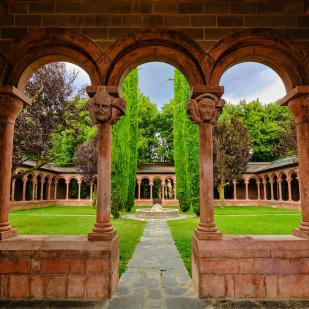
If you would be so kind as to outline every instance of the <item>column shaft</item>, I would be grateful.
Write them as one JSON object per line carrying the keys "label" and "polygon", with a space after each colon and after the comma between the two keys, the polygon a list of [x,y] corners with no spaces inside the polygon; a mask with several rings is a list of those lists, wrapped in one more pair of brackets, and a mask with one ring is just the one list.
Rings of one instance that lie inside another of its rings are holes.
{"label": "column shaft", "polygon": [[214,222],[213,194],[213,133],[213,125],[210,123],[201,123],[199,126],[200,157],[200,222],[195,232],[197,237],[200,239],[222,239],[222,234],[218,230]]}
{"label": "column shaft", "polygon": [[113,228],[110,222],[111,193],[111,157],[112,135],[112,125],[108,123],[103,123],[98,126],[98,158],[97,181],[97,197],[96,220],[96,224],[94,225],[93,232],[88,234],[88,240],[110,240],[116,235],[116,231]]}
{"label": "column shaft", "polygon": [[15,199],[15,185],[16,179],[14,179],[12,180],[11,193],[11,201],[14,201]]}

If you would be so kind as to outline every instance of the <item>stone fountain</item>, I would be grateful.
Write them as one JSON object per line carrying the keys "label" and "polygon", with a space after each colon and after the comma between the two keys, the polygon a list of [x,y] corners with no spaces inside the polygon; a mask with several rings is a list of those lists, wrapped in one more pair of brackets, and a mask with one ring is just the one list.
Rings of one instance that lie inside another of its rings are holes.
{"label": "stone fountain", "polygon": [[163,209],[161,205],[159,204],[154,204],[154,206],[150,209],[137,209],[136,212],[136,217],[138,218],[151,219],[165,219],[174,218],[179,216],[179,210],[177,209]]}

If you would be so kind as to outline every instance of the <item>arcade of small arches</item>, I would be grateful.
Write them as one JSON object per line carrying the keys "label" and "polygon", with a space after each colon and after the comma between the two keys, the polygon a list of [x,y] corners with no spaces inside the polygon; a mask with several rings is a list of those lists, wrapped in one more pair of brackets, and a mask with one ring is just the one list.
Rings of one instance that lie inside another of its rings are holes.
{"label": "arcade of small arches", "polygon": [[[268,174],[255,175],[245,174],[242,177],[238,182],[234,181],[232,185],[226,187],[224,194],[224,198],[228,200],[231,205],[241,204],[248,205],[257,204],[253,202],[266,205],[277,204],[282,207],[293,209],[300,209],[300,194],[298,172],[294,169],[290,170],[278,171]],[[219,196],[218,191],[215,188],[214,193],[215,203]]]}
{"label": "arcade of small arches", "polygon": [[10,193],[11,208],[15,209],[24,202],[38,202],[47,201],[60,202],[66,204],[65,202],[73,201],[76,204],[81,204],[89,203],[92,197],[93,189],[93,185],[88,183],[84,180],[82,175],[76,174],[65,174],[61,175],[45,174],[39,171],[30,173],[12,180],[11,185],[11,195]]}
{"label": "arcade of small arches", "polygon": [[177,192],[176,189],[176,175],[161,175],[137,175],[136,183],[135,196],[135,206],[144,205],[152,205],[153,200],[158,200],[163,205],[178,205],[179,203],[176,197]]}

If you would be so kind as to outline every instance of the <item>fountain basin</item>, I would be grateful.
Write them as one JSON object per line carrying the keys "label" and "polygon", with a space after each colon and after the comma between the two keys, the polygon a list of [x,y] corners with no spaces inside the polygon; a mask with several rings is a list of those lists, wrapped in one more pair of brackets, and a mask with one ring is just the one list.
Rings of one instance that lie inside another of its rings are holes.
{"label": "fountain basin", "polygon": [[136,212],[136,216],[137,218],[152,219],[163,219],[174,218],[179,216],[179,210],[177,209],[163,209],[160,205],[156,204],[150,209],[151,208],[145,209],[137,209]]}

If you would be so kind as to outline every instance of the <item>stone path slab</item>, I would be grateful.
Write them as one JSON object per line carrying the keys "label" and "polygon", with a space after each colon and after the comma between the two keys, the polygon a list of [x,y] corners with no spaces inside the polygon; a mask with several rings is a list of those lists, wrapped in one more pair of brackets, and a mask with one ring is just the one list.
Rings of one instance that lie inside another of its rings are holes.
{"label": "stone path slab", "polygon": [[160,308],[176,309],[188,308],[192,309],[205,307],[204,302],[197,298],[192,286],[191,280],[173,241],[170,231],[165,220],[150,220],[147,225],[140,242],[137,246],[132,258],[129,262],[126,272],[121,276],[119,287],[111,300],[107,304],[107,309],[119,309],[123,308],[130,309],[147,308],[151,309]]}

